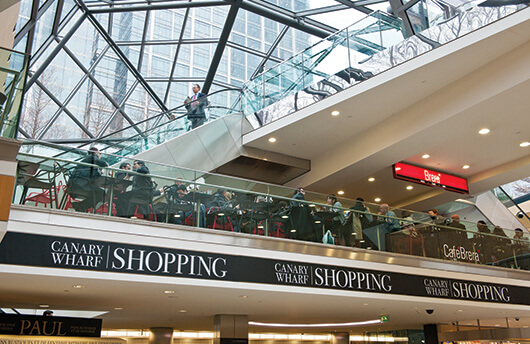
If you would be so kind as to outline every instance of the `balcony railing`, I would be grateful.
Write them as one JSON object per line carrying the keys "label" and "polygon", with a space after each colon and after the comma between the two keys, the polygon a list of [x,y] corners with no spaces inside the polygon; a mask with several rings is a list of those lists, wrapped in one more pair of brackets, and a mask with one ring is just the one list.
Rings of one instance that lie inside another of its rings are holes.
{"label": "balcony railing", "polygon": [[327,38],[260,74],[243,86],[243,111],[255,129],[259,127],[295,112],[340,91],[381,73],[424,53],[527,7],[523,4],[497,7],[493,8],[475,6],[471,0],[452,10],[452,16],[442,21],[434,20],[435,25],[414,36],[404,39],[400,19],[381,12],[374,12],[352,25]]}
{"label": "balcony railing", "polygon": [[90,152],[50,145],[46,149],[66,153],[56,158],[19,152],[19,168],[13,202],[28,206],[47,207],[69,211],[80,211],[101,216],[119,216],[143,221],[147,225],[152,221],[202,228],[206,231],[221,230],[275,238],[279,240],[299,240],[346,247],[353,249],[377,250],[473,264],[485,264],[509,268],[530,270],[530,244],[528,233],[464,221],[456,221],[423,213],[394,208],[388,209],[383,205],[342,198],[329,202],[326,195],[311,192],[299,193],[290,188],[150,162],[135,171],[119,169],[125,165],[138,167],[134,160],[109,154],[102,154],[101,159],[95,159]]}

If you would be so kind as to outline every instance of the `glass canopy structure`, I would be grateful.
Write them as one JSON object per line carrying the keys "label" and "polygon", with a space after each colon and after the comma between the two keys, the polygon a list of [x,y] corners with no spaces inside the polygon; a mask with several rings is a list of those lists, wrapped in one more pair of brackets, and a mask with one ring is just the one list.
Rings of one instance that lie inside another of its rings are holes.
{"label": "glass canopy structure", "polygon": [[[238,90],[249,80],[321,39],[327,37],[376,10],[387,12],[401,22],[403,34],[410,36],[452,15],[452,11],[464,2],[456,0],[223,0],[21,0],[20,13],[16,28],[14,49],[30,56],[24,103],[17,137],[67,144],[87,144],[119,131],[125,136],[144,132],[158,122],[146,120],[181,105],[195,83],[202,85],[202,92],[211,94],[221,90]],[[228,108],[238,101],[236,92],[221,92],[209,101]]]}

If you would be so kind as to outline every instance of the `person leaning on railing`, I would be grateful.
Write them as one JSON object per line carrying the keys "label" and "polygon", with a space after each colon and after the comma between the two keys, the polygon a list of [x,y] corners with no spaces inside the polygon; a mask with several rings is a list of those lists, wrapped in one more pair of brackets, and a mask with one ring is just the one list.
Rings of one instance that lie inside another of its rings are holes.
{"label": "person leaning on railing", "polygon": [[401,230],[401,227],[398,220],[397,221],[396,215],[393,211],[389,209],[389,205],[385,203],[380,206],[380,210],[378,214],[384,216],[383,220],[386,233],[390,233],[395,232]]}

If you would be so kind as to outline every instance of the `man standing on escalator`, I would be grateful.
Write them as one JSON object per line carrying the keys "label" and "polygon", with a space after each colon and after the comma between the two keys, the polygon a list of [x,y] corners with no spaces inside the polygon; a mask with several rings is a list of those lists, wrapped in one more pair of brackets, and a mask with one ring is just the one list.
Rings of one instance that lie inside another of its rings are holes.
{"label": "man standing on escalator", "polygon": [[191,129],[194,129],[201,125],[205,122],[206,118],[204,110],[204,106],[206,106],[208,102],[206,98],[206,94],[200,92],[200,87],[198,84],[194,84],[192,88],[193,94],[184,101],[185,106],[187,110],[187,114],[188,120],[190,120],[192,125]]}

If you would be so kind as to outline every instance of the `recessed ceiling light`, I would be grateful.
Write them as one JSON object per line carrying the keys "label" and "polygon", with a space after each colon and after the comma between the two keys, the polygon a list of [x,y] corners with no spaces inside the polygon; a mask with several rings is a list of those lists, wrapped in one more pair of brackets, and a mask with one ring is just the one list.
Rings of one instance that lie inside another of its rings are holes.
{"label": "recessed ceiling light", "polygon": [[464,165],[463,164],[462,169],[469,169],[470,167],[470,165],[466,165],[468,164]]}
{"label": "recessed ceiling light", "polygon": [[339,196],[340,195],[344,195],[344,191],[342,190],[341,190],[337,192]]}
{"label": "recessed ceiling light", "polygon": [[137,219],[137,217],[136,216],[132,216],[129,218],[133,219]]}
{"label": "recessed ceiling light", "polygon": [[178,312],[182,313],[186,313],[188,311],[184,309],[179,310]]}
{"label": "recessed ceiling light", "polygon": [[176,218],[178,218],[182,215],[178,214],[175,214],[174,217]]}
{"label": "recessed ceiling light", "polygon": [[333,116],[337,116],[341,113],[340,112],[335,110],[336,111],[332,111],[331,114]]}
{"label": "recessed ceiling light", "polygon": [[163,293],[168,294],[173,294],[176,292],[173,290],[164,290]]}
{"label": "recessed ceiling light", "polygon": [[289,231],[293,233],[296,232],[296,229],[292,229],[293,230]]}
{"label": "recessed ceiling light", "polygon": [[123,308],[119,307],[115,307],[114,310],[119,311],[123,310]]}
{"label": "recessed ceiling light", "polygon": [[401,167],[396,167],[395,170],[397,171],[401,170]]}
{"label": "recessed ceiling light", "polygon": [[316,224],[320,224],[322,222],[318,220],[315,221]]}
{"label": "recessed ceiling light", "polygon": [[463,312],[463,310],[462,309],[458,309],[457,312]]}
{"label": "recessed ceiling light", "polygon": [[478,131],[478,133],[482,135],[485,135],[489,133],[491,131],[487,128],[484,128]]}
{"label": "recessed ceiling light", "polygon": [[520,142],[520,147],[526,147],[530,146],[530,142],[526,141],[521,143]]}
{"label": "recessed ceiling light", "polygon": [[376,202],[380,202],[381,200],[381,198],[375,198],[374,201]]}
{"label": "recessed ceiling light", "polygon": [[248,298],[248,296],[246,295],[241,295],[238,297],[243,298]]}
{"label": "recessed ceiling light", "polygon": [[288,215],[282,215],[281,218],[286,219],[290,218],[289,217]]}
{"label": "recessed ceiling light", "polygon": [[82,285],[73,285],[72,287],[76,289],[79,289],[86,288],[86,286]]}
{"label": "recessed ceiling light", "polygon": [[429,154],[426,154],[422,155],[423,160],[424,159],[426,159],[430,158],[430,155]]}
{"label": "recessed ceiling light", "polygon": [[412,190],[413,188],[414,187],[410,185],[405,188],[408,190]]}
{"label": "recessed ceiling light", "polygon": [[39,307],[43,308],[47,308],[50,306],[47,304],[42,304],[40,305],[39,306]]}
{"label": "recessed ceiling light", "polygon": [[276,138],[275,137],[271,137],[267,140],[272,143],[276,142]]}
{"label": "recessed ceiling light", "polygon": [[363,306],[368,306],[371,304],[367,303],[363,303]]}
{"label": "recessed ceiling light", "polygon": [[371,182],[375,181],[375,178],[373,177],[371,177],[367,179],[369,180],[367,181]]}

